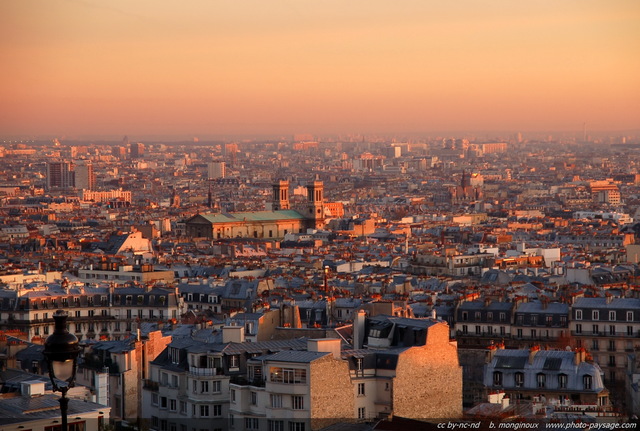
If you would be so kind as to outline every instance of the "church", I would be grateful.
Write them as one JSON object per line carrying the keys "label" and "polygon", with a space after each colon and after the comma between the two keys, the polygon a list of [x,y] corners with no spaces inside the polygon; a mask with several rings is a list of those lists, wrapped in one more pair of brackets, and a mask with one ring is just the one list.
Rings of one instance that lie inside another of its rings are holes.
{"label": "church", "polygon": [[282,180],[273,185],[272,206],[272,211],[198,214],[185,221],[185,234],[190,237],[200,237],[212,239],[239,238],[282,239],[287,233],[302,233],[309,229],[322,229],[325,224],[324,186],[322,181],[314,180],[306,186],[308,198],[303,206],[292,210],[289,199],[289,182]]}

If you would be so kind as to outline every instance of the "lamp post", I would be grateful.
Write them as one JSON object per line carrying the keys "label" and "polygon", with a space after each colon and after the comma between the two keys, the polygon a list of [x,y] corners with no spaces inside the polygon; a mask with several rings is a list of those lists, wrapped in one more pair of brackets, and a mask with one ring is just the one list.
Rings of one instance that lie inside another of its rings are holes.
{"label": "lamp post", "polygon": [[[68,313],[62,310],[58,310],[53,316],[55,323],[54,331],[45,341],[45,348],[43,353],[48,365],[49,375],[54,391],[62,392],[59,400],[61,412],[62,426],[62,431],[68,431],[67,418],[68,402],[67,391],[75,385],[77,358],[80,351],[78,344],[78,340],[76,336],[67,331],[66,324]],[[57,381],[66,382],[66,385],[58,386]]]}

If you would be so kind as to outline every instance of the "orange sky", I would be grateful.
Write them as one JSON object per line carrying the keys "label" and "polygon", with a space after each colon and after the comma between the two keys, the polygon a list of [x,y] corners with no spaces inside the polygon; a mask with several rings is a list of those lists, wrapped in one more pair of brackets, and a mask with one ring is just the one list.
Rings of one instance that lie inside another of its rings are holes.
{"label": "orange sky", "polygon": [[533,1],[461,0],[452,1],[406,0],[397,3],[384,0],[246,0],[238,1],[204,0],[174,1],[156,0],[23,0],[0,2],[0,136],[134,136],[147,135],[196,136],[242,134],[421,132],[449,130],[581,130],[584,121],[592,131],[640,129],[640,2],[636,0],[537,0]]}

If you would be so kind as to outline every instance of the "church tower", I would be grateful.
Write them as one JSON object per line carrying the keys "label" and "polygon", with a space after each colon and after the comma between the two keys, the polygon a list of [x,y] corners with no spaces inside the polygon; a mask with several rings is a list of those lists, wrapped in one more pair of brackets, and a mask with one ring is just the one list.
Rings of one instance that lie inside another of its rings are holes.
{"label": "church tower", "polygon": [[274,211],[283,210],[290,210],[289,195],[289,182],[285,180],[281,180],[273,184],[273,197],[272,208]]}
{"label": "church tower", "polygon": [[304,215],[309,219],[313,220],[313,224],[315,228],[320,228],[324,227],[324,189],[323,182],[317,178],[307,185],[307,192],[308,198],[307,207],[307,211]]}

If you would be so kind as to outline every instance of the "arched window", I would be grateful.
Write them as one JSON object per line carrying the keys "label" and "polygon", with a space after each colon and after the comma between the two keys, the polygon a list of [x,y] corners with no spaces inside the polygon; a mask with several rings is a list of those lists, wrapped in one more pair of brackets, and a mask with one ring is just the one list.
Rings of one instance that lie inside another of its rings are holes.
{"label": "arched window", "polygon": [[494,371],[493,374],[493,385],[496,386],[502,386],[503,379],[503,375],[502,372],[498,371]]}

